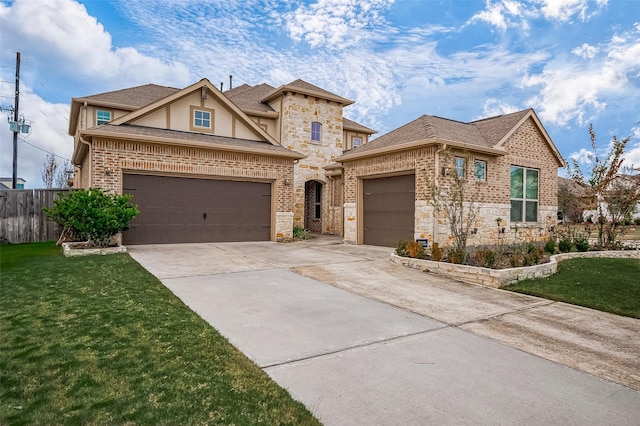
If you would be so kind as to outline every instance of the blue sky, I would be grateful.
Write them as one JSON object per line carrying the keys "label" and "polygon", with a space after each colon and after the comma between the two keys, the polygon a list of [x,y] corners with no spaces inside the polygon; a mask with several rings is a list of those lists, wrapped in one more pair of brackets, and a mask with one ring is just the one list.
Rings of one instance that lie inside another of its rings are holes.
{"label": "blue sky", "polygon": [[[20,0],[0,2],[0,99],[3,109],[12,105],[16,50],[22,53],[21,111],[34,126],[31,134],[20,138],[18,174],[28,180],[27,187],[41,187],[40,174],[46,151],[65,159],[71,157],[73,141],[66,133],[70,99],[151,82],[181,88],[205,77],[228,88],[228,75],[233,74],[234,85],[268,83],[275,86],[300,78],[357,102],[345,110],[345,115],[379,131],[379,136],[426,113],[464,122],[533,107],[564,157],[582,159],[589,146],[588,124],[593,123],[601,146],[605,149],[612,135],[632,138],[626,162],[640,167],[640,0],[529,0],[442,1],[420,0],[318,0],[314,1],[238,0],[85,0]],[[11,135],[7,125],[0,124],[0,176],[11,176]]]}

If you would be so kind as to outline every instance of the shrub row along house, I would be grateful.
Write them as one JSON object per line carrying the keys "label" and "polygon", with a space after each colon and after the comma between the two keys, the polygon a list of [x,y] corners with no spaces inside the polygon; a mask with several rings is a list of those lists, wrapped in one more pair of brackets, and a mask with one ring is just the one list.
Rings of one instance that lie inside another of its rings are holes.
{"label": "shrub row along house", "polygon": [[123,244],[277,240],[291,237],[293,226],[301,226],[313,232],[337,234],[350,243],[392,246],[400,239],[424,238],[446,245],[449,237],[447,227],[435,217],[428,195],[433,186],[445,186],[449,178],[443,154],[453,152],[455,173],[465,171],[480,213],[470,242],[483,243],[499,231],[496,220],[502,219],[502,227],[540,228],[548,217],[556,218],[557,170],[564,162],[533,110],[466,123],[425,115],[377,139],[369,140],[376,131],[343,117],[343,110],[354,102],[299,79],[276,88],[266,84],[241,86],[222,92],[205,79],[181,90],[152,84],[72,99],[69,132],[74,138],[74,188],[96,187],[117,193],[131,194],[141,213],[123,235]]}

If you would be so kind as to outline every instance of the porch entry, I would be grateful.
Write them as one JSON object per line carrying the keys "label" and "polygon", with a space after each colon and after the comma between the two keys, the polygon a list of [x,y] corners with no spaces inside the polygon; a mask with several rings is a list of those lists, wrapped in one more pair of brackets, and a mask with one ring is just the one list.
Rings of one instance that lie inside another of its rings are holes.
{"label": "porch entry", "polygon": [[305,201],[304,228],[312,232],[322,233],[322,190],[323,186],[321,182],[311,180],[305,183]]}

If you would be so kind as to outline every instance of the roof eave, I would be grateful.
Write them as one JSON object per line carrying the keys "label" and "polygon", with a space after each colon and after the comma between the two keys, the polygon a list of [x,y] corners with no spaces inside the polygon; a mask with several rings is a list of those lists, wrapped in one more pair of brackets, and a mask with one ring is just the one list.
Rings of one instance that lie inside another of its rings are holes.
{"label": "roof eave", "polygon": [[447,145],[469,151],[474,152],[497,156],[502,156],[508,154],[505,150],[498,148],[487,147],[456,141],[432,138],[423,140],[413,141],[365,151],[361,153],[357,152],[345,154],[335,159],[336,162],[340,162],[351,161],[364,158],[398,152],[399,151],[424,147],[432,145]]}
{"label": "roof eave", "polygon": [[297,152],[289,150],[285,151],[276,151],[257,148],[252,148],[230,145],[218,144],[214,142],[201,142],[176,139],[158,136],[127,134],[118,134],[97,130],[88,129],[80,132],[80,137],[101,137],[115,139],[122,139],[143,142],[155,143],[159,144],[207,148],[208,149],[214,149],[222,151],[265,155],[275,157],[283,157],[293,159],[302,159],[307,157]]}
{"label": "roof eave", "polygon": [[307,90],[303,88],[295,86],[286,85],[282,85],[271,92],[265,97],[260,102],[267,102],[282,95],[284,91],[285,92],[293,92],[301,94],[328,100],[337,102],[345,106],[351,105],[356,102],[336,95],[335,96],[319,93],[311,90]]}

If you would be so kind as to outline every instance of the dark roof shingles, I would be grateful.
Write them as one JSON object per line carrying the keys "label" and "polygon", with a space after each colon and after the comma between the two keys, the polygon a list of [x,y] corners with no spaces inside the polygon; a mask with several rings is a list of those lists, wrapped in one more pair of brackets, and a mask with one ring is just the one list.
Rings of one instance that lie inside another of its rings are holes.
{"label": "dark roof shingles", "polygon": [[106,102],[138,109],[178,92],[180,89],[152,84],[148,84],[140,86],[134,87],[115,91],[102,93],[78,98],[84,100],[98,102]]}

